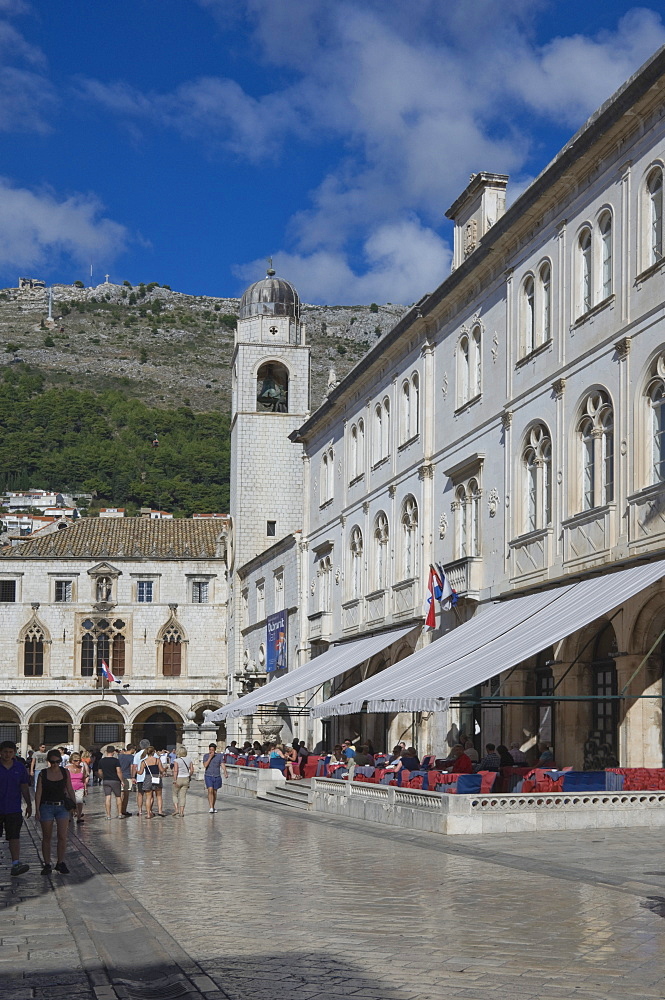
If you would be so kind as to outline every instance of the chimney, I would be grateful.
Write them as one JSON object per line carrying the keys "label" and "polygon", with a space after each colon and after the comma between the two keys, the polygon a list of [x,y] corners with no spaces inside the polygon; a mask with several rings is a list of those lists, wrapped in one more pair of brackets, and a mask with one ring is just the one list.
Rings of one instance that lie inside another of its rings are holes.
{"label": "chimney", "polygon": [[460,266],[464,261],[477,247],[485,234],[505,212],[506,194],[508,175],[481,172],[471,175],[469,184],[445,214],[454,224],[454,249],[452,271]]}

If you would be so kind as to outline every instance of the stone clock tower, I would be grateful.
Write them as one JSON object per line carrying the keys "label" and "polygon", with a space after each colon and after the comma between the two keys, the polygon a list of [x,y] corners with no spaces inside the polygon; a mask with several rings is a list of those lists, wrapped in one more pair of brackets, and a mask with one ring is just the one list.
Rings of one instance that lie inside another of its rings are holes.
{"label": "stone clock tower", "polygon": [[241,299],[232,370],[231,476],[231,506],[234,563],[236,569],[286,535],[303,527],[303,467],[301,446],[289,440],[289,435],[303,423],[309,410],[310,352],[305,343],[305,330],[300,321],[300,304],[297,292],[289,282],[276,276],[271,267],[266,277],[250,286]]}

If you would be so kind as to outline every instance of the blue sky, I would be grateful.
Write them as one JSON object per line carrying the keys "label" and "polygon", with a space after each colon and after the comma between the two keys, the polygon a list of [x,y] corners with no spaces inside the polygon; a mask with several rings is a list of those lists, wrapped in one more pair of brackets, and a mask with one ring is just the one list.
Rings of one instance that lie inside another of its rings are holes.
{"label": "blue sky", "polygon": [[67,283],[75,280],[156,281],[193,294],[235,295],[263,273],[264,259],[272,253],[280,273],[294,281],[305,301],[330,303],[411,302],[437,285],[449,271],[451,232],[443,214],[476,170],[510,173],[512,198],[523,189],[594,109],[665,41],[661,4],[638,6],[606,0],[237,0],[42,0],[0,0],[0,287],[15,285],[19,273]]}

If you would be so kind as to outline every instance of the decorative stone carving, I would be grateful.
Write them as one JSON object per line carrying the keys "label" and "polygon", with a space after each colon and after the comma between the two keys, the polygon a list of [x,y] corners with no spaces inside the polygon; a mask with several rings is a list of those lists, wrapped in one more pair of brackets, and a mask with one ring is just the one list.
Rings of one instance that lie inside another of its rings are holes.
{"label": "decorative stone carving", "polygon": [[259,732],[262,734],[264,742],[270,743],[274,743],[278,742],[280,734],[284,724],[282,720],[278,717],[271,719],[266,719],[263,723],[258,726]]}
{"label": "decorative stone carving", "polygon": [[395,494],[396,494],[397,488],[395,484],[390,484],[388,488],[388,493],[391,498],[394,498]]}
{"label": "decorative stone carving", "polygon": [[316,582],[314,579],[311,581],[310,588],[310,592],[312,596],[315,594],[316,588]]}
{"label": "decorative stone carving", "polygon": [[341,572],[340,568],[337,568],[335,572],[335,581],[336,585],[339,585],[341,581]]}
{"label": "decorative stone carving", "polygon": [[488,506],[490,518],[496,515],[498,507],[500,501],[500,497],[497,488],[492,488],[488,495]]}
{"label": "decorative stone carving", "polygon": [[447,398],[448,386],[449,385],[448,381],[448,377],[446,372],[444,372],[442,380],[441,390],[445,400]]}
{"label": "decorative stone carving", "polygon": [[363,511],[366,515],[369,511],[370,506],[369,501],[364,501],[362,505]]}
{"label": "decorative stone carving", "polygon": [[630,353],[631,345],[631,337],[627,336],[615,342],[614,346],[619,361],[625,361]]}
{"label": "decorative stone carving", "polygon": [[512,424],[513,412],[507,409],[501,416],[501,421],[503,429],[506,430],[510,428]]}
{"label": "decorative stone carving", "polygon": [[552,390],[556,399],[561,399],[564,393],[566,384],[566,380],[563,376],[552,383]]}
{"label": "decorative stone carving", "polygon": [[478,225],[476,219],[471,219],[466,225],[464,231],[464,255],[465,257],[472,253],[476,249],[477,243],[477,233]]}
{"label": "decorative stone carving", "polygon": [[499,349],[499,341],[497,332],[495,330],[492,340],[492,345],[491,350],[493,361],[493,363],[496,363],[498,359]]}
{"label": "decorative stone carving", "polygon": [[420,466],[418,470],[418,474],[421,481],[427,479],[432,479],[434,474],[434,468],[431,462],[427,462]]}
{"label": "decorative stone carving", "polygon": [[444,539],[446,535],[448,526],[448,518],[445,512],[441,514],[439,521],[439,535],[440,539]]}
{"label": "decorative stone carving", "polygon": [[341,380],[337,379],[335,367],[330,365],[328,373],[327,388],[327,392],[329,393],[336,388]]}

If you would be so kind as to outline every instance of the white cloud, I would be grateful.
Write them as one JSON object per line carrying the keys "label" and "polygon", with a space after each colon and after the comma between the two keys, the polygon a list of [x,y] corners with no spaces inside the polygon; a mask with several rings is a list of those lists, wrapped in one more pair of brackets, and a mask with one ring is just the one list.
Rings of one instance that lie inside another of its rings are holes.
{"label": "white cloud", "polygon": [[0,267],[19,269],[45,267],[50,271],[63,260],[70,259],[81,265],[94,261],[106,265],[125,249],[129,238],[127,230],[123,225],[102,216],[103,206],[94,195],[75,194],[65,198],[58,198],[53,192],[45,190],[35,191],[14,186],[8,179],[0,177]]}
{"label": "white cloud", "polygon": [[[49,117],[57,103],[55,91],[45,73],[46,60],[41,50],[30,44],[7,20],[0,20],[0,131],[13,132],[35,131],[42,134],[51,131]],[[0,1],[0,12],[6,11],[11,14],[20,13],[23,9],[18,3]]]}
{"label": "white cloud", "polygon": [[[276,258],[315,300],[347,301],[383,298],[416,300],[439,268],[446,248],[436,231],[445,210],[466,184],[470,173],[485,169],[512,174],[518,188],[534,169],[530,161],[532,124],[578,125],[665,40],[665,30],[656,12],[638,7],[621,18],[615,30],[592,36],[557,37],[540,47],[534,41],[534,22],[547,0],[449,0],[444,5],[438,0],[340,0],[324,6],[319,0],[299,0],[297,5],[264,0],[198,0],[226,28],[230,12],[235,30],[244,17],[251,27],[251,58],[277,70],[280,85],[262,94],[250,94],[234,80],[219,75],[188,81],[168,93],[143,94],[120,83],[83,81],[83,92],[129,121],[172,128],[191,139],[224,146],[238,158],[253,162],[289,157],[295,137],[299,149],[324,142],[339,151],[304,208],[294,211],[285,240],[288,252]],[[419,264],[411,269],[401,248],[391,244],[391,235],[400,233]],[[358,257],[363,262],[358,270],[349,263]],[[400,291],[399,297],[391,284],[391,274]]]}
{"label": "white cloud", "polygon": [[[295,284],[303,301],[317,303],[353,304],[374,301],[409,304],[413,301],[415,289],[419,298],[436,287],[449,272],[451,257],[449,247],[433,230],[425,227],[418,220],[412,219],[377,226],[362,248],[362,270],[359,274],[352,269],[344,252],[320,248],[308,254],[277,253],[273,259],[274,266]],[[265,260],[258,260],[236,268],[236,275],[249,283],[262,275]]]}

